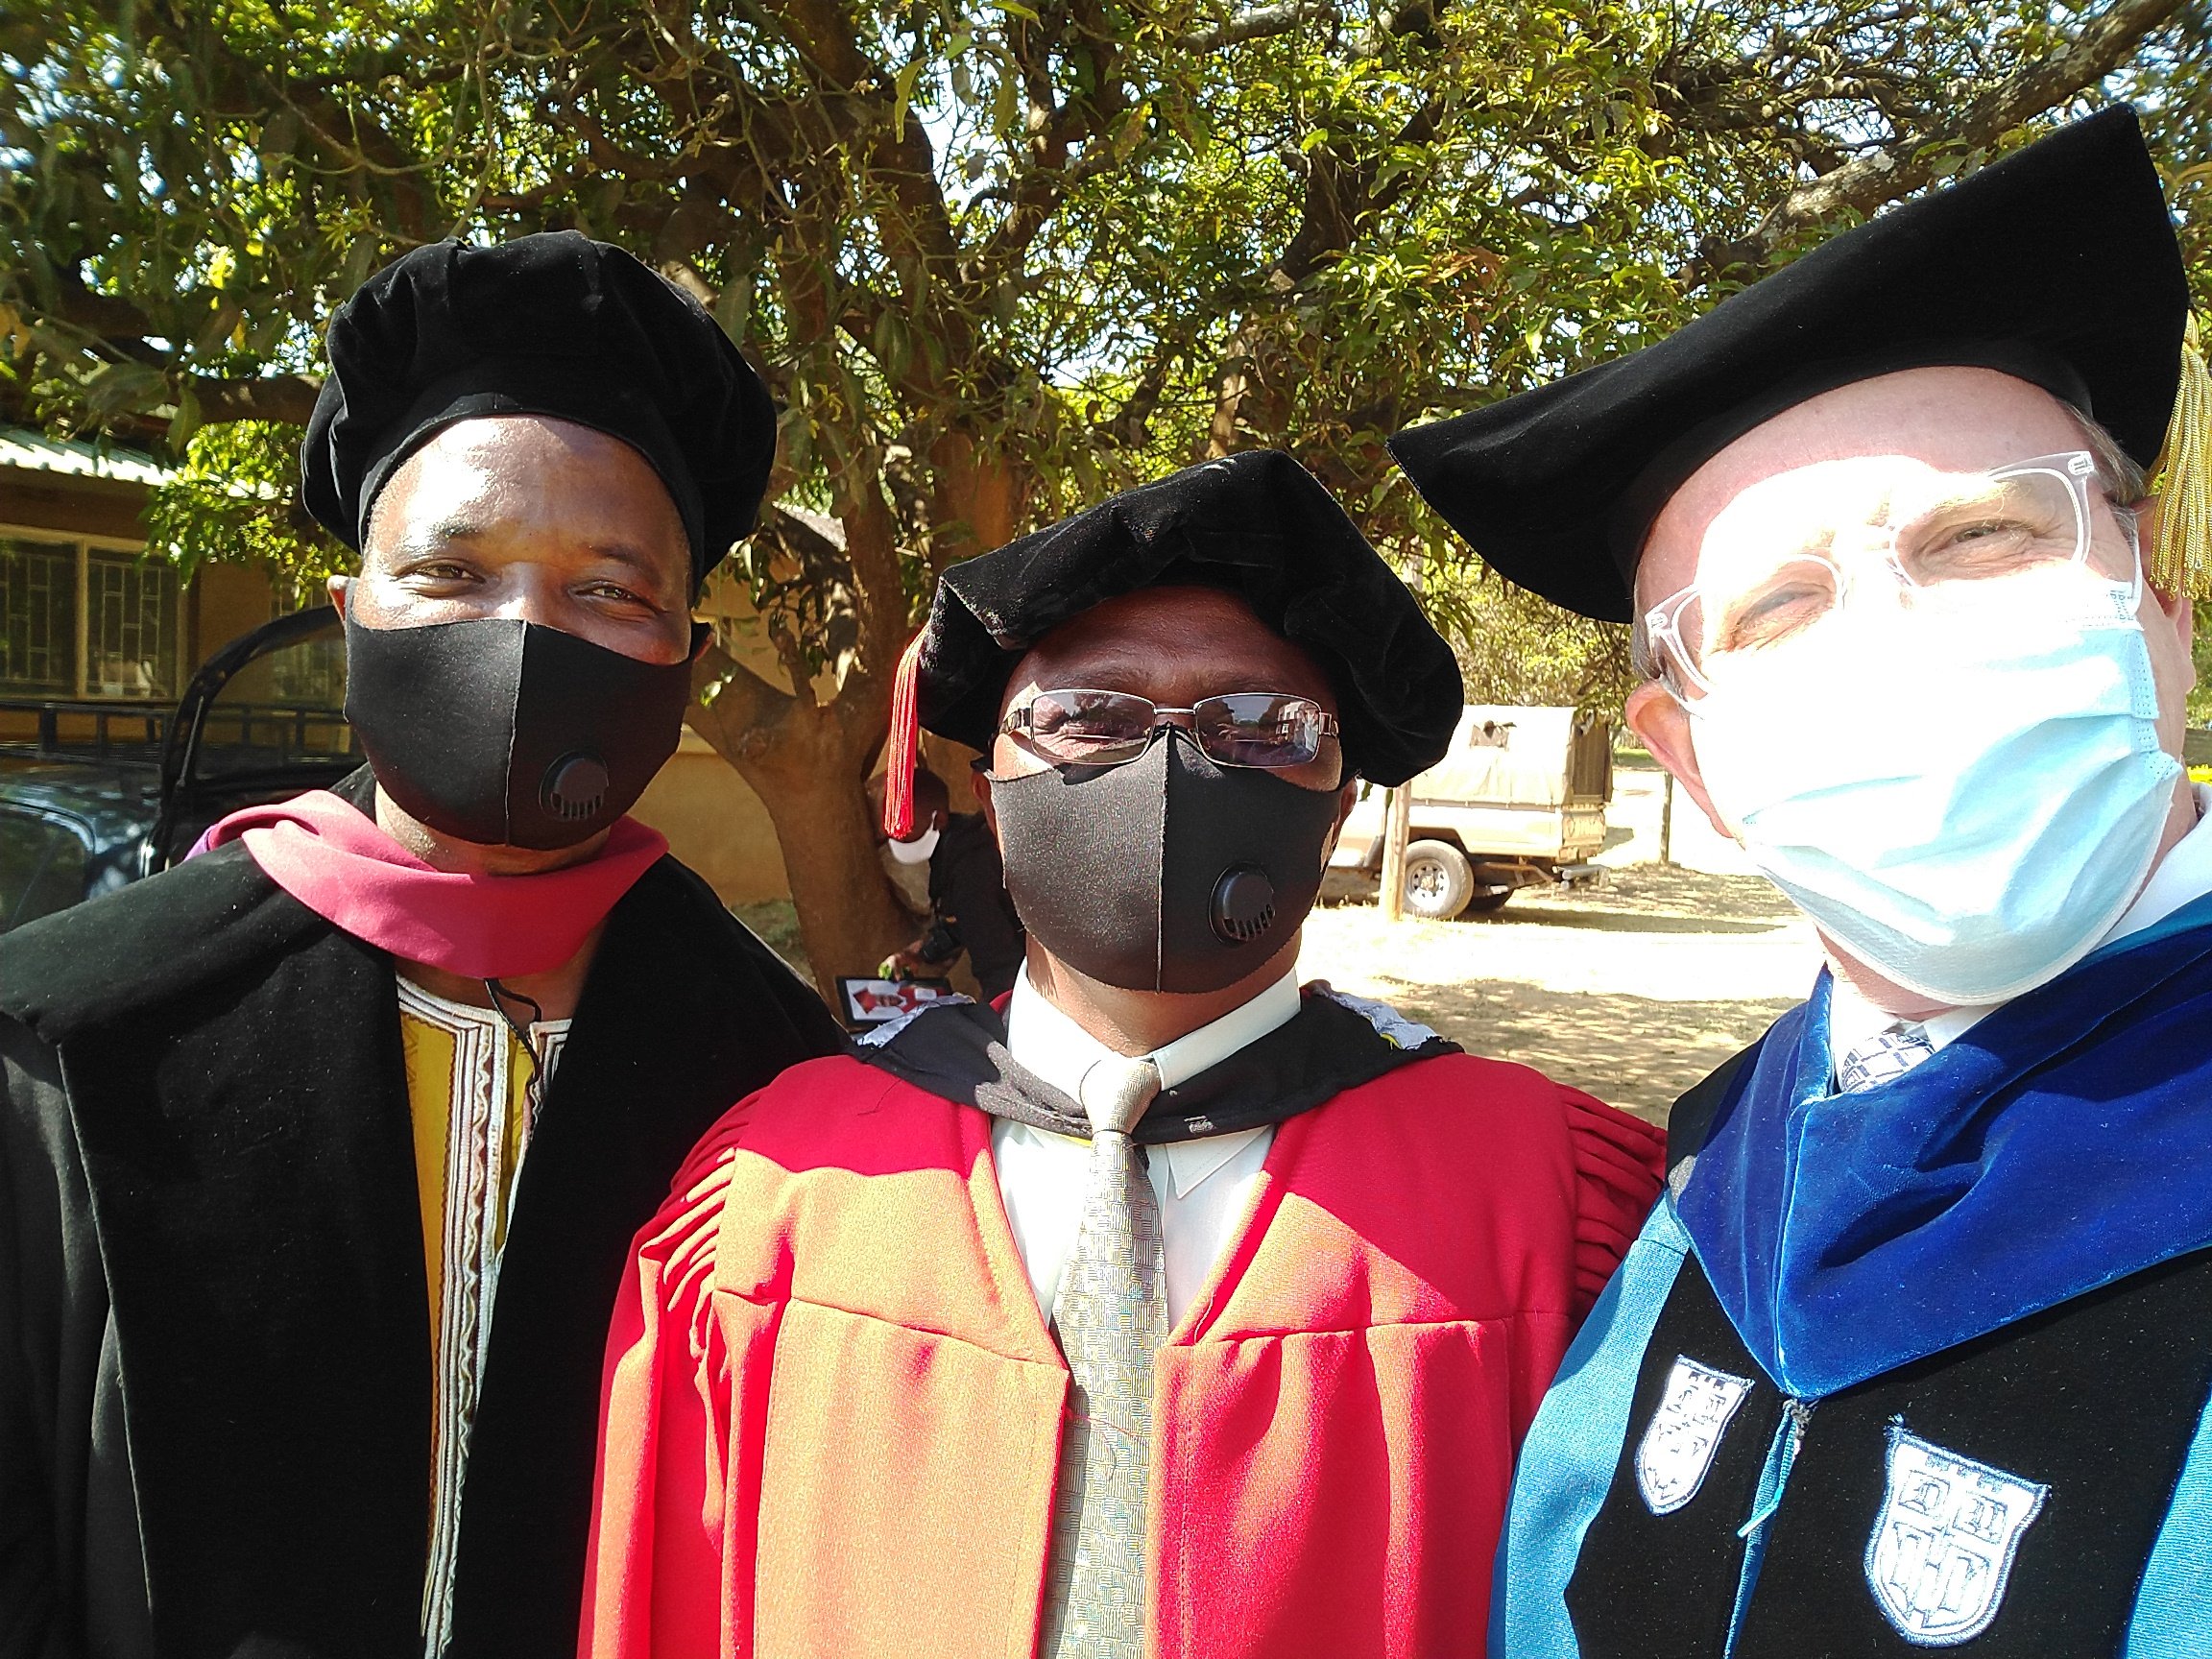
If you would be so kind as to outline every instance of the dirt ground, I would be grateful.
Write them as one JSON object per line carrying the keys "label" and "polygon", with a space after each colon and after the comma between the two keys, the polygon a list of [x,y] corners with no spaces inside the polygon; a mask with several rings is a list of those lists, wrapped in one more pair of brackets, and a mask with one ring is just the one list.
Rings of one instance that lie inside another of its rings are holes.
{"label": "dirt ground", "polygon": [[1519,1061],[1659,1122],[1675,1097],[1806,994],[1819,960],[1812,929],[1758,877],[1638,863],[1610,870],[1602,884],[1565,892],[1524,891],[1494,915],[1441,924],[1408,921],[1387,926],[1372,902],[1324,906],[1309,918],[1300,974],[1383,1000],[1480,1054]]}

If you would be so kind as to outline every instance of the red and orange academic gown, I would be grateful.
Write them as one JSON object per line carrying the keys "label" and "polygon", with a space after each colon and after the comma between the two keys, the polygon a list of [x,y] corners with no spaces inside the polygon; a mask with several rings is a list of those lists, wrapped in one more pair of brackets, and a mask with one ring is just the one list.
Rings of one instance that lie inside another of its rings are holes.
{"label": "red and orange academic gown", "polygon": [[[805,1063],[733,1109],[697,1148],[637,1248],[614,1321],[583,1651],[599,1659],[814,1655],[1017,1659],[1036,1648],[1068,1372],[1038,1306],[1002,1206],[990,1152],[991,1118],[853,1057]],[[1527,1069],[1447,1052],[1391,1070],[1278,1125],[1248,1219],[1158,1357],[1147,1577],[1155,1655],[1435,1656],[1481,1651],[1496,1543],[1518,1443],[1573,1334],[1647,1213],[1658,1188],[1656,1131]]]}

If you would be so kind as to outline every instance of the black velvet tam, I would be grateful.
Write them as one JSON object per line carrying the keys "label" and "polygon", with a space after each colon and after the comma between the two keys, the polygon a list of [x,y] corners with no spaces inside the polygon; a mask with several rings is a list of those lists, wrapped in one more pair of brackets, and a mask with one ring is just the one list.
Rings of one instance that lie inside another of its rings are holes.
{"label": "black velvet tam", "polygon": [[717,325],[695,301],[628,253],[572,231],[533,234],[485,248],[452,240],[415,249],[372,277],[333,317],[328,337],[329,371],[311,419],[301,459],[304,504],[332,534],[358,550],[376,493],[398,464],[442,428],[475,416],[536,414],[556,417],[604,432],[632,445],[656,469],[678,507],[691,543],[695,584],[753,527],[775,453],[775,412],[764,385]]}
{"label": "black velvet tam", "polygon": [[988,749],[996,733],[1005,685],[1022,656],[1049,631],[1107,599],[1163,583],[1194,583],[1221,588],[1244,597],[1262,621],[1311,656],[1335,690],[1346,767],[1379,783],[1395,785],[1433,763],[1446,750],[1463,703],[1457,661],[1404,583],[1368,542],[1321,483],[1285,452],[1256,449],[1210,461],[1128,492],[943,573],[919,652],[918,708],[924,727],[974,748]]}
{"label": "black velvet tam", "polygon": [[2070,126],[1945,189],[1904,204],[1839,236],[1731,298],[1663,342],[1553,383],[1393,438],[1389,448],[1426,498],[1488,562],[1512,580],[1585,615],[1623,621],[1632,613],[1632,574],[1650,525],[1674,491],[1710,457],[1784,408],[1846,383],[1917,366],[1988,366],[2035,383],[2097,420],[2144,466],[2158,455],[2176,391],[2188,289],[2172,221],[2132,109],[2120,106]]}

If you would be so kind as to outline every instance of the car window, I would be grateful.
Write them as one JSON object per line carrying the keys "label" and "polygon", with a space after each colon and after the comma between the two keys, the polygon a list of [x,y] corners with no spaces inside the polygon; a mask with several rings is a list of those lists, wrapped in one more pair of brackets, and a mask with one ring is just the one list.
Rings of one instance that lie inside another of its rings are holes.
{"label": "car window", "polygon": [[345,690],[344,635],[333,629],[259,656],[237,672],[210,701],[192,770],[196,781],[277,773],[300,766],[336,766],[341,772],[359,762],[359,750],[342,714]]}
{"label": "car window", "polygon": [[12,812],[0,812],[0,933],[67,907],[85,897],[88,848],[71,828],[53,821]]}

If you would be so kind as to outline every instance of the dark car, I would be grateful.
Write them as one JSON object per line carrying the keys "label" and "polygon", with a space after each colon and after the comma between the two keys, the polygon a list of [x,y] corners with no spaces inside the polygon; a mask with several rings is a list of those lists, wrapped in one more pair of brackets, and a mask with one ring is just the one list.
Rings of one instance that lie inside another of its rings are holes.
{"label": "dark car", "polygon": [[328,785],[361,763],[359,751],[344,716],[343,630],[335,609],[320,607],[281,616],[225,645],[197,671],[175,706],[0,699],[0,932],[158,871],[183,857],[209,825],[234,809]]}

